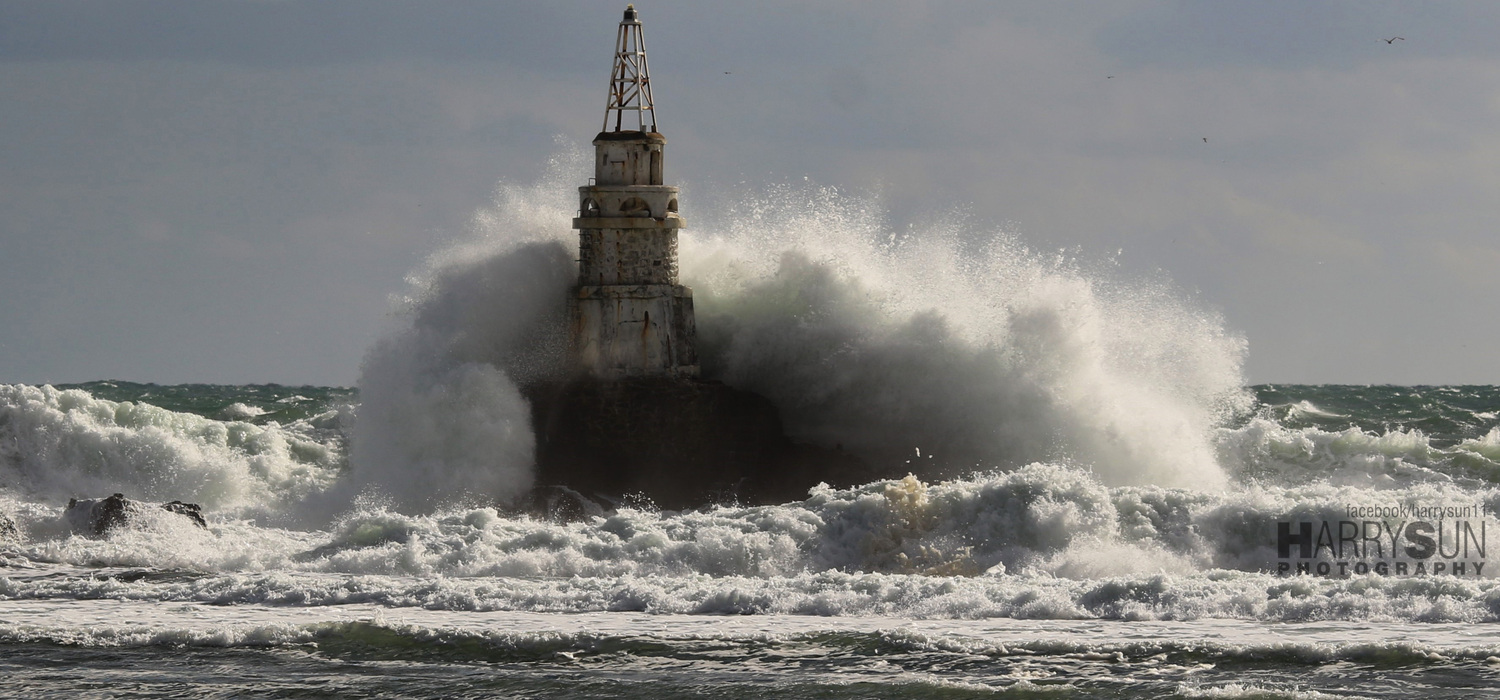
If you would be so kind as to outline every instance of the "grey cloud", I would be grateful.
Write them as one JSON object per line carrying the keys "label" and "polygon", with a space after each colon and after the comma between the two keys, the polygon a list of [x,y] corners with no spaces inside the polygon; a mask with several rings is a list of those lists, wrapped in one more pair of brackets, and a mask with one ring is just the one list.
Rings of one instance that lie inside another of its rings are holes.
{"label": "grey cloud", "polygon": [[[1004,227],[1038,248],[1080,248],[1093,257],[1121,250],[1124,274],[1168,274],[1249,335],[1251,381],[1500,381],[1490,348],[1500,346],[1500,330],[1473,320],[1494,314],[1493,287],[1472,278],[1493,257],[1500,155],[1500,62],[1488,40],[1500,12],[1485,4],[1122,3],[664,2],[641,2],[674,180],[688,186],[684,213],[767,182],[812,180],[846,190],[879,191],[899,231],[966,211],[975,240]],[[0,381],[89,380],[350,382],[404,274],[442,241],[458,235],[498,181],[525,182],[541,173],[558,133],[585,143],[599,126],[611,38],[622,3],[334,2],[0,3],[0,297],[22,301],[0,305]],[[1409,37],[1401,47],[1377,42],[1388,31]]]}
{"label": "grey cloud", "polygon": [[[1095,38],[1103,51],[1128,66],[1161,65],[1202,68],[1236,65],[1254,65],[1288,69],[1309,67],[1348,68],[1365,62],[1416,57],[1500,56],[1500,47],[1493,39],[1500,31],[1500,7],[1488,2],[1417,2],[1334,0],[1323,2],[1301,2],[1297,0],[1263,0],[1256,2],[1195,2],[1191,0],[1173,0],[1142,5],[1100,29]],[[1390,45],[1382,40],[1398,36],[1404,38]]]}
{"label": "grey cloud", "polygon": [[475,0],[427,3],[360,0],[202,2],[198,0],[60,0],[56,2],[9,2],[0,4],[0,60],[84,60],[123,61],[173,59],[277,66],[413,58],[441,60],[518,60],[545,58],[537,64],[574,68],[587,58],[551,48],[570,43],[578,28],[578,19],[595,15],[582,3],[503,3]]}

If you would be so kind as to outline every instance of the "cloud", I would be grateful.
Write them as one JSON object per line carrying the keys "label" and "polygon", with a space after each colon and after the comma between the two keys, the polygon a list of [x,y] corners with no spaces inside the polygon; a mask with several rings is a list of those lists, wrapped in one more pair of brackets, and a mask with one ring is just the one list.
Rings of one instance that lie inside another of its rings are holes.
{"label": "cloud", "polygon": [[130,61],[172,60],[271,66],[290,66],[406,59],[535,61],[534,68],[572,69],[584,58],[555,48],[569,43],[578,30],[577,17],[589,13],[581,3],[500,3],[466,0],[438,3],[395,2],[387,0],[329,0],[313,3],[264,1],[209,4],[195,0],[147,0],[93,1],[65,0],[46,3],[8,3],[0,7],[0,60],[21,61],[58,60]]}
{"label": "cloud", "polygon": [[[1312,3],[1289,0],[1207,3],[1177,0],[1139,5],[1098,31],[1097,42],[1106,53],[1134,67],[1158,65],[1215,69],[1231,66],[1256,66],[1293,71],[1313,67],[1344,69],[1373,61],[1426,57],[1496,57],[1500,52],[1493,39],[1500,27],[1500,9],[1491,3],[1469,2],[1435,3],[1333,1]],[[1404,40],[1388,44],[1383,40],[1402,35]]]}
{"label": "cloud", "polygon": [[1493,294],[1500,289],[1500,277],[1495,274],[1500,268],[1500,248],[1493,245],[1483,245],[1461,246],[1445,241],[1440,241],[1432,246],[1427,252],[1433,264],[1449,275],[1450,279],[1476,292]]}
{"label": "cloud", "polygon": [[[809,177],[823,185],[879,191],[892,219],[916,232],[957,210],[973,218],[974,237],[1005,228],[1034,246],[1119,256],[1127,272],[1168,275],[1223,310],[1229,324],[1249,335],[1251,380],[1386,381],[1405,374],[1410,356],[1368,347],[1367,339],[1389,333],[1381,318],[1289,308],[1312,297],[1354,310],[1409,304],[1388,289],[1397,275],[1412,296],[1410,332],[1436,334],[1452,312],[1480,316],[1494,307],[1449,283],[1470,260],[1485,261],[1500,215],[1500,44],[1500,8],[1489,4],[1279,3],[714,3],[655,0],[643,8],[672,181],[686,185],[685,216],[720,191]],[[0,294],[29,303],[0,307],[0,326],[10,329],[0,375],[9,379],[259,380],[348,383],[402,275],[468,220],[500,180],[526,182],[541,172],[559,133],[585,142],[599,126],[610,43],[620,7],[613,3],[125,2],[0,3]],[[1432,348],[1433,372],[1467,381],[1500,381],[1492,361]],[[1500,330],[1471,325],[1461,342],[1500,345]]]}

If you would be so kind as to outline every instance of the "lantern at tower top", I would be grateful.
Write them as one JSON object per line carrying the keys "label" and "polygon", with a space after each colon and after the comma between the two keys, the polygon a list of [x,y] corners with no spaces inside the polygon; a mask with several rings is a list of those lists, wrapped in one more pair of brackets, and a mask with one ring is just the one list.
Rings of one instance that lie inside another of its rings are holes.
{"label": "lantern at tower top", "polygon": [[[610,94],[602,131],[620,131],[634,125],[635,130],[649,133],[657,130],[642,24],[634,7],[629,4],[619,25],[610,84]],[[634,112],[633,124],[627,124],[626,112]]]}

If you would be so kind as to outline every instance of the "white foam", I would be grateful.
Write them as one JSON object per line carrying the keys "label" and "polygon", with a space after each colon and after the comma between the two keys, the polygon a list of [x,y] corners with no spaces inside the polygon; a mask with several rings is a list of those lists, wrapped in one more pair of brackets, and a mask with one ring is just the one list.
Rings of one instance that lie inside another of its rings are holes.
{"label": "white foam", "polygon": [[1500,466],[1500,427],[1494,427],[1482,438],[1466,440],[1458,445],[1458,449],[1468,451],[1481,456],[1496,466]]}
{"label": "white foam", "polygon": [[222,418],[229,420],[249,420],[259,416],[264,415],[268,412],[264,409],[257,407],[250,406],[244,403],[236,402],[222,409],[220,413]]}
{"label": "white foam", "polygon": [[[42,642],[91,647],[167,646],[223,647],[292,645],[346,641],[406,646],[413,642],[551,655],[557,652],[598,650],[601,640],[632,640],[690,649],[708,639],[717,645],[805,643],[831,635],[861,635],[893,652],[953,654],[969,657],[1063,657],[1082,662],[1150,664],[1158,654],[1186,652],[1211,663],[1282,658],[1302,663],[1418,661],[1444,663],[1483,661],[1500,653],[1500,640],[1494,631],[1469,625],[1362,622],[1334,622],[1266,624],[1225,620],[1153,622],[1026,620],[924,620],[874,615],[856,618],[783,615],[721,616],[603,612],[567,614],[508,611],[395,610],[365,603],[323,607],[156,605],[146,601],[23,601],[6,603],[7,619],[0,626],[0,642]],[[1253,687],[1232,683],[1187,685],[1182,688],[1199,697],[1244,697]],[[1295,685],[1275,692],[1297,692]]]}
{"label": "white foam", "polygon": [[1414,483],[1453,481],[1446,467],[1457,457],[1489,470],[1500,469],[1500,428],[1477,440],[1466,440],[1452,448],[1439,449],[1423,431],[1393,429],[1379,434],[1353,427],[1338,431],[1327,431],[1314,427],[1294,428],[1258,416],[1241,427],[1218,429],[1216,440],[1221,463],[1238,475],[1287,483],[1315,480],[1377,488],[1397,488]]}
{"label": "white foam", "polygon": [[1317,691],[1294,688],[1289,689],[1261,684],[1247,683],[1227,683],[1219,685],[1203,685],[1199,683],[1181,683],[1177,689],[1177,695],[1188,698],[1251,698],[1255,699],[1278,698],[1289,698],[1293,700],[1330,700],[1334,698],[1367,698],[1371,696],[1342,694],[1335,695]]}
{"label": "white foam", "polygon": [[[811,186],[773,188],[688,206],[693,228],[680,239],[684,282],[694,287],[704,376],[762,393],[779,406],[791,434],[830,446],[842,444],[887,469],[919,450],[951,473],[1044,460],[1089,465],[1109,484],[1158,484],[1218,488],[1226,483],[1209,436],[1214,425],[1246,402],[1240,370],[1245,341],[1224,329],[1222,320],[1162,281],[1123,280],[1099,265],[1087,270],[1071,257],[1038,255],[1007,235],[952,222],[897,235],[881,214],[878,201]],[[585,180],[590,157],[566,146],[539,184],[501,187],[494,206],[477,214],[470,236],[435,255],[412,278],[411,291],[399,300],[406,320],[367,354],[360,384],[363,405],[351,448],[355,485],[377,487],[407,511],[421,510],[462,490],[504,499],[529,485],[529,426],[514,384],[556,372],[564,340],[563,297],[572,280],[574,185]]]}
{"label": "white foam", "polygon": [[1159,281],[1125,281],[1100,266],[1087,270],[1071,257],[1039,255],[1002,232],[976,230],[961,222],[896,233],[882,217],[879,201],[811,186],[784,186],[742,199],[712,202],[682,242],[683,275],[695,290],[705,373],[765,394],[781,407],[790,430],[801,437],[845,446],[889,466],[921,449],[959,468],[1016,466],[1037,460],[1065,460],[1092,466],[1109,484],[1158,484],[1216,488],[1225,484],[1208,433],[1225,414],[1246,406],[1240,370],[1245,342],[1224,329],[1222,320]]}
{"label": "white foam", "polygon": [[[1453,484],[1423,483],[1392,491],[1316,482],[1293,487],[1257,485],[1211,493],[1153,487],[1107,487],[1085,471],[1040,463],[1019,470],[931,484],[912,478],[872,483],[850,490],[816,489],[805,502],[751,508],[725,507],[679,513],[629,509],[571,524],[505,516],[489,508],[454,508],[427,515],[404,514],[369,500],[342,516],[328,532],[297,532],[222,521],[203,531],[176,517],[132,524],[100,541],[38,527],[47,515],[35,510],[23,515],[29,540],[9,550],[42,567],[0,574],[0,598],[116,598],[218,603],[326,605],[360,602],[433,609],[566,611],[641,610],[662,613],[735,613],[966,618],[1177,620],[1228,618],[1274,621],[1340,620],[1491,621],[1500,616],[1500,585],[1492,568],[1482,576],[1358,576],[1330,578],[1274,576],[1276,523],[1287,520],[1339,520],[1347,505],[1500,503],[1500,490],[1468,491]],[[81,579],[53,576],[47,567],[102,566],[202,572],[165,582],[93,575]]]}
{"label": "white foam", "polygon": [[224,515],[274,513],[328,487],[336,478],[343,454],[336,443],[319,440],[311,424],[259,426],[239,421],[221,421],[166,410],[145,403],[115,402],[96,398],[79,389],[60,390],[50,386],[0,385],[0,484],[8,490],[60,504],[71,497],[95,497],[121,491],[130,498],[159,501],[179,499],[197,502]]}

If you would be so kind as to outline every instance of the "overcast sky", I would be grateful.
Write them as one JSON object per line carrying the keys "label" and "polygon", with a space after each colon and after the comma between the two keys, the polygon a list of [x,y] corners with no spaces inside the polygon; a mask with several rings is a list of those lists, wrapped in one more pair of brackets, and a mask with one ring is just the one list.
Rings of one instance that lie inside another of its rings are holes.
{"label": "overcast sky", "polygon": [[[945,210],[968,209],[981,228],[1005,227],[1036,248],[1078,248],[1086,256],[1119,255],[1126,274],[1167,274],[1249,339],[1249,382],[1500,383],[1500,2],[718,2],[641,1],[671,179],[683,184],[800,181],[880,193],[899,226]],[[119,1],[0,2],[0,382],[132,381],[351,384],[405,274],[463,228],[499,183],[537,179],[560,134],[586,144],[598,129],[621,2]]]}

